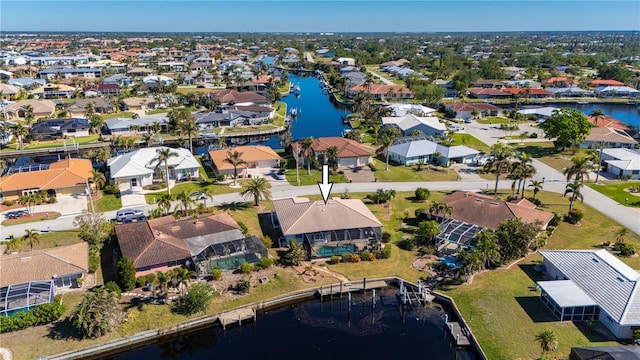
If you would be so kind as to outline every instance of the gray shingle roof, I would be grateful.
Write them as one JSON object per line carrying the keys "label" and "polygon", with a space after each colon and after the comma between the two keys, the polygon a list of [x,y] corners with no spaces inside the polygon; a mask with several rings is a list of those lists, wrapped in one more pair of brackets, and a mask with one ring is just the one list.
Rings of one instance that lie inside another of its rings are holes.
{"label": "gray shingle roof", "polygon": [[590,250],[542,250],[540,254],[593,299],[597,302],[601,309],[605,311],[609,316],[622,325],[640,325],[640,293],[637,286],[640,274],[605,250],[594,251]]}

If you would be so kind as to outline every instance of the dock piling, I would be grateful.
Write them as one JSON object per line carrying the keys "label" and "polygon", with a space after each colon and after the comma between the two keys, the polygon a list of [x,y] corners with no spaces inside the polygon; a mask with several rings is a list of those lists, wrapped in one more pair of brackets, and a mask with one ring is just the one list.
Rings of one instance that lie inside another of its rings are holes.
{"label": "dock piling", "polygon": [[375,289],[372,289],[372,308],[375,308],[376,303],[375,296]]}

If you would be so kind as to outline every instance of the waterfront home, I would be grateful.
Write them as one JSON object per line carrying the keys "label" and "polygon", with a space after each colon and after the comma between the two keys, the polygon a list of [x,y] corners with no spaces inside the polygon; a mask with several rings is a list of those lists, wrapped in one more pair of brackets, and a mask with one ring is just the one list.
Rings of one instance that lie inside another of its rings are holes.
{"label": "waterfront home", "polygon": [[96,97],[98,98],[81,99],[77,99],[70,103],[66,104],[66,110],[70,116],[75,117],[82,117],[86,116],[88,107],[92,104],[94,112],[100,114],[107,114],[111,113],[115,111],[114,107],[109,100],[103,97]]}
{"label": "waterfront home", "polygon": [[268,256],[267,250],[260,240],[254,236],[244,237],[240,227],[232,217],[225,212],[218,214],[201,217],[194,219],[189,217],[177,220],[171,215],[145,221],[116,225],[115,230],[122,256],[133,261],[137,277],[158,271],[166,271],[176,267],[186,266],[194,269],[199,278],[203,278],[209,275],[212,269],[230,270],[239,268],[242,263],[246,262],[253,263],[258,262],[260,258]]}
{"label": "waterfront home", "polygon": [[287,198],[283,199],[273,200],[274,210],[271,214],[271,220],[274,227],[279,228],[283,235],[280,246],[288,246],[292,238],[303,245],[309,259],[337,256],[349,253],[359,253],[365,250],[375,251],[379,248],[382,235],[382,224],[360,199],[343,199],[335,198],[328,200],[326,204],[321,200],[311,201],[306,198]]}
{"label": "waterfront home", "polygon": [[444,105],[446,109],[454,113],[454,117],[466,120],[472,119],[476,116],[473,115],[474,111],[478,112],[478,117],[486,117],[484,116],[498,117],[502,116],[502,109],[494,105],[486,103],[452,103]]}
{"label": "waterfront home", "polygon": [[594,149],[599,147],[612,148],[633,148],[639,143],[623,130],[607,127],[594,127],[586,138],[579,146],[582,148]]}
{"label": "waterfront home", "polygon": [[597,95],[601,97],[636,97],[640,96],[640,91],[630,87],[624,86],[601,86],[594,89],[594,90]]}
{"label": "waterfront home", "polygon": [[509,87],[526,88],[526,87],[531,88],[540,88],[541,84],[538,82],[532,80],[524,79],[520,79],[522,80],[517,80],[505,81],[504,84]]}
{"label": "waterfront home", "polygon": [[270,103],[266,97],[255,92],[248,91],[246,92],[240,92],[235,90],[229,89],[222,89],[224,90],[215,91],[209,94],[214,99],[218,99],[223,106],[228,104],[233,105],[269,105]]}
{"label": "waterfront home", "polygon": [[[217,110],[205,113],[199,113],[195,115],[195,122],[201,130],[224,127],[231,127],[245,125],[255,125],[268,123],[274,114],[273,108],[255,106],[249,107],[241,107],[233,106],[229,108],[225,107]],[[247,108],[251,110],[243,110]]]}
{"label": "waterfront home", "polygon": [[[333,161],[340,167],[356,167],[367,166],[371,161],[371,152],[356,141],[349,139],[337,137],[314,138],[310,147],[311,157],[316,159],[319,164],[329,164],[333,160],[329,158],[328,150],[334,146],[338,149],[336,157]],[[302,145],[298,142],[292,144],[292,152],[294,157],[300,166],[306,166],[307,162],[308,154],[303,153]]]}
{"label": "waterfront home", "polygon": [[114,136],[138,134],[147,132],[150,133],[166,131],[168,119],[165,117],[141,117],[137,119],[127,118],[113,118],[105,120],[105,123],[102,129],[102,134]]}
{"label": "waterfront home", "polygon": [[540,295],[541,300],[559,321],[583,321],[598,320],[603,325],[618,339],[628,339],[632,337],[633,330],[640,325],[640,294],[637,290],[640,274],[603,248],[599,250],[542,250],[538,253],[544,258],[539,267],[549,280],[545,281],[539,281],[535,284],[541,290]]}
{"label": "waterfront home", "polygon": [[502,91],[511,95],[512,96],[518,96],[524,98],[546,98],[550,97],[554,95],[553,93],[544,89],[538,88],[514,88],[508,87],[510,88],[503,88]]}
{"label": "waterfront home", "polygon": [[441,137],[445,135],[447,131],[446,125],[440,122],[436,116],[418,116],[410,113],[403,116],[397,117],[383,117],[381,118],[383,126],[393,126],[399,129],[405,137],[414,131],[420,131],[423,135],[437,136]]}
{"label": "waterfront home", "polygon": [[41,120],[32,124],[29,133],[32,140],[49,140],[76,137],[84,137],[89,136],[89,129],[90,131],[89,121],[85,118],[69,118],[65,119],[51,119]]}
{"label": "waterfront home", "polygon": [[48,84],[32,90],[30,92],[35,98],[48,99],[71,98],[77,90],[75,87],[70,86],[62,84]]}
{"label": "waterfront home", "polygon": [[594,97],[595,93],[592,91],[583,89],[579,87],[574,86],[570,87],[546,88],[545,90],[552,93],[554,97],[558,98],[563,97]]}
{"label": "waterfront home", "polygon": [[470,98],[483,99],[508,99],[511,95],[511,94],[492,88],[467,88],[467,93]]}
{"label": "waterfront home", "polygon": [[611,79],[607,80],[593,80],[589,82],[589,85],[594,88],[602,86],[624,86],[624,83],[616,80],[612,80]]}
{"label": "waterfront home", "polygon": [[592,116],[588,115],[587,119],[590,123],[597,127],[608,127],[617,129],[625,131],[628,133],[632,133],[633,129],[627,124],[617,119],[607,115],[603,116]]}
{"label": "waterfront home", "polygon": [[401,117],[407,114],[413,114],[417,116],[435,116],[437,110],[420,104],[402,103],[395,103],[385,106],[391,110],[393,115],[397,117]]}
{"label": "waterfront home", "polygon": [[86,193],[87,181],[92,177],[91,172],[92,168],[91,161],[86,159],[66,159],[54,163],[33,169],[32,168],[20,169],[20,172],[11,172],[7,175],[0,177],[0,202],[5,201],[16,201],[22,196],[44,191],[50,197],[66,197]]}
{"label": "waterfront home", "polygon": [[448,166],[453,163],[463,163],[467,164],[472,163],[473,159],[480,153],[478,151],[464,146],[447,146],[428,140],[421,136],[398,138],[388,150],[390,161],[408,166],[419,163],[421,161],[426,164],[430,163]]}
{"label": "waterfront home", "polygon": [[105,84],[116,84],[120,86],[130,86],[134,84],[133,78],[132,80],[131,77],[121,74],[116,74],[111,76],[110,76],[103,79],[102,83]]}
{"label": "waterfront home", "polygon": [[21,284],[40,281],[52,281],[55,287],[61,289],[78,287],[78,279],[84,276],[89,271],[88,260],[88,244],[84,240],[75,244],[44,249],[39,249],[27,252],[13,253],[0,251],[0,268],[2,268],[2,276],[0,276],[0,287],[4,288]]}
{"label": "waterfront home", "polygon": [[533,115],[536,117],[536,122],[542,122],[546,120],[553,115],[554,111],[560,110],[559,108],[553,107],[528,107],[518,111],[518,113],[526,116]]}
{"label": "waterfront home", "polygon": [[[110,179],[112,183],[128,184],[131,188],[152,185],[155,178],[160,182],[165,181],[166,177],[164,173],[164,162],[160,163],[154,160],[157,158],[157,149],[162,149],[167,147],[152,147],[150,148],[143,148],[113,157],[107,160],[107,165],[110,171]],[[196,179],[200,178],[200,164],[194,157],[188,149],[180,148],[170,148],[171,152],[175,152],[179,155],[168,158],[169,179],[177,181]]]}
{"label": "waterfront home", "polygon": [[400,85],[372,84],[358,84],[348,89],[347,94],[348,97],[355,97],[359,93],[363,93],[371,95],[375,100],[404,99],[409,99],[413,97],[412,91],[407,87]]}
{"label": "waterfront home", "polygon": [[504,83],[499,80],[481,79],[476,81],[471,84],[471,88],[475,88],[496,89],[500,90],[504,87]]}
{"label": "waterfront home", "polygon": [[622,179],[640,179],[640,150],[635,149],[617,148],[611,148],[607,149],[603,149],[602,152],[601,162],[603,163],[606,172],[614,177]]}
{"label": "waterfront home", "polygon": [[542,82],[543,86],[556,87],[570,87],[578,83],[573,78],[569,77],[551,77],[551,78],[543,80]]}
{"label": "waterfront home", "polygon": [[242,154],[241,159],[247,163],[237,166],[238,176],[246,176],[250,173],[255,175],[260,174],[262,175],[269,174],[279,168],[281,157],[268,146],[257,145],[255,146],[239,146],[225,149],[209,151],[209,156],[213,168],[216,174],[230,175],[234,175],[234,169],[232,165],[224,161],[227,157],[228,151],[234,152],[236,151]]}
{"label": "waterfront home", "polygon": [[38,76],[39,78],[48,80],[52,80],[58,77],[68,79],[76,77],[82,77],[91,79],[100,78],[101,76],[101,69],[91,68],[48,68],[39,71]]}
{"label": "waterfront home", "polygon": [[43,86],[47,83],[46,80],[42,79],[22,78],[13,78],[8,81],[8,85],[13,85],[21,88],[25,90],[29,90]]}

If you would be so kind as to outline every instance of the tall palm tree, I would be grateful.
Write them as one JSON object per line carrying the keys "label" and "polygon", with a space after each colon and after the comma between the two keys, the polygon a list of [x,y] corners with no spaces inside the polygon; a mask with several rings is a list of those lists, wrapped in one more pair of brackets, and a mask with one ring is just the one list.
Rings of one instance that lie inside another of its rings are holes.
{"label": "tall palm tree", "polygon": [[529,187],[532,187],[533,189],[533,198],[536,199],[537,193],[541,191],[543,187],[543,181],[539,180],[535,180],[531,179],[530,182]]}
{"label": "tall palm tree", "polygon": [[391,211],[391,202],[396,196],[396,190],[391,189],[386,191],[388,213],[389,218],[390,217]]}
{"label": "tall palm tree", "polygon": [[535,337],[535,339],[540,345],[543,353],[556,350],[558,346],[558,339],[556,334],[553,330],[547,329],[542,332],[537,334]]}
{"label": "tall palm tree", "polygon": [[195,123],[195,121],[191,115],[187,120],[182,123],[181,122],[180,128],[182,132],[188,136],[189,142],[189,149],[192,154],[193,152],[192,143],[192,139],[198,132],[198,128]]}
{"label": "tall palm tree", "polygon": [[441,209],[440,203],[439,203],[435,201],[431,201],[429,209],[429,213],[431,217],[435,214],[437,217]]}
{"label": "tall palm tree", "polygon": [[337,160],[339,149],[337,146],[332,146],[327,149],[327,155],[329,159],[329,162],[332,166],[337,163]]}
{"label": "tall palm tree", "polygon": [[589,172],[592,168],[587,158],[575,157],[571,159],[572,165],[564,169],[563,173],[566,177],[567,181],[570,181],[573,176],[575,181],[579,181],[581,184],[584,183],[584,178],[589,179]]}
{"label": "tall palm tree", "polygon": [[234,169],[234,182],[233,186],[237,188],[237,170],[238,166],[244,165],[247,163],[242,158],[243,153],[234,150],[233,152],[229,150],[226,155],[228,156],[224,159],[223,158],[223,162],[228,163],[232,165]]}
{"label": "tall palm tree", "polygon": [[595,109],[590,113],[590,117],[593,117],[594,121],[594,124],[597,128],[599,120],[604,120],[605,116],[604,112],[603,111],[599,109]]}
{"label": "tall palm tree", "polygon": [[202,192],[203,192],[204,196],[205,196],[203,200],[204,200],[204,205],[206,209],[207,206],[207,198],[209,198],[213,203],[213,197],[215,194],[215,189],[212,187],[205,187]]}
{"label": "tall palm tree", "polygon": [[570,199],[570,205],[569,210],[570,212],[573,208],[574,202],[577,198],[578,199],[582,202],[583,202],[583,196],[581,193],[580,188],[584,185],[578,181],[574,181],[573,183],[568,183],[566,186],[565,191],[563,195],[563,197],[567,195],[567,194],[571,194]]}
{"label": "tall palm tree", "polygon": [[32,252],[34,244],[38,244],[40,243],[40,239],[38,231],[34,229],[28,230],[30,229],[25,229],[26,235],[23,236],[21,240],[26,242],[30,245],[30,249]]}
{"label": "tall palm tree", "polygon": [[169,177],[169,170],[168,161],[173,157],[179,157],[179,154],[177,152],[173,151],[169,148],[165,147],[161,147],[156,150],[157,155],[150,163],[151,165],[156,164],[156,168],[162,164],[164,164],[164,169],[166,181],[167,190],[167,194],[171,194],[170,188]]}
{"label": "tall palm tree", "polygon": [[163,194],[157,199],[156,203],[161,210],[162,208],[164,216],[165,214],[166,216],[171,207],[171,201],[173,200],[173,196],[170,194]]}
{"label": "tall palm tree", "polygon": [[393,143],[395,139],[391,136],[380,136],[381,150],[385,155],[385,171],[389,171],[389,155],[390,155],[388,150],[389,148]]}
{"label": "tall palm tree", "polygon": [[196,277],[196,273],[193,271],[186,268],[181,267],[173,269],[172,273],[174,282],[176,287],[180,289],[181,295],[184,295],[184,289],[188,287],[190,280]]}
{"label": "tall palm tree", "polygon": [[511,160],[510,158],[513,156],[513,149],[508,146],[500,142],[495,144],[491,148],[490,154],[492,157],[485,165],[486,170],[495,172],[496,176],[495,186],[494,191],[494,196],[497,195],[497,190],[500,174],[506,171],[510,168]]}
{"label": "tall palm tree", "polygon": [[451,216],[454,210],[455,209],[451,206],[445,203],[440,203],[439,206],[442,212],[445,216]]}
{"label": "tall palm tree", "polygon": [[262,198],[264,200],[268,200],[271,198],[271,194],[268,181],[263,177],[259,177],[257,178],[253,178],[247,185],[246,189],[240,193],[244,198],[248,198],[253,197],[255,206],[259,206],[259,202]]}
{"label": "tall palm tree", "polygon": [[95,185],[96,189],[96,190],[100,190],[100,188],[106,184],[106,179],[105,175],[96,169],[92,169],[91,174],[91,180],[94,185]]}
{"label": "tall palm tree", "polygon": [[311,145],[312,147],[313,141],[313,137],[308,137],[301,142],[300,145],[302,149],[302,154],[306,155],[307,159],[307,175],[310,175],[311,154],[312,150]]}
{"label": "tall palm tree", "polygon": [[176,200],[180,202],[176,205],[176,209],[180,208],[183,214],[183,216],[188,216],[190,209],[191,211],[191,207],[195,202],[191,197],[188,191],[186,190],[176,194]]}
{"label": "tall palm tree", "polygon": [[483,262],[483,267],[490,267],[495,265],[499,263],[501,256],[499,249],[499,246],[495,240],[495,234],[490,231],[483,230],[476,235],[476,248]]}
{"label": "tall palm tree", "polygon": [[31,125],[32,122],[34,118],[34,111],[33,106],[29,105],[27,105],[23,107],[23,109],[25,112],[25,121],[27,125]]}
{"label": "tall palm tree", "polygon": [[169,277],[166,273],[158,271],[156,273],[156,277],[155,281],[158,287],[158,288],[163,295],[166,300],[167,295],[169,279]]}
{"label": "tall palm tree", "polygon": [[16,125],[12,127],[11,131],[13,135],[17,138],[19,146],[19,150],[23,150],[24,145],[23,141],[25,136],[29,135],[29,128],[24,126],[20,124],[16,124]]}

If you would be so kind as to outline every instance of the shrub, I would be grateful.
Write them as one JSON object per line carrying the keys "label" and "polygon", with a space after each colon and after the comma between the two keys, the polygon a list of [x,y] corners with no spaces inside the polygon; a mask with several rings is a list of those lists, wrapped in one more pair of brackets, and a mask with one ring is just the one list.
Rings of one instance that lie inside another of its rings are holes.
{"label": "shrub", "polygon": [[249,236],[249,232],[248,228],[243,222],[239,221],[238,220],[238,224],[241,229],[244,236]]}
{"label": "shrub", "polygon": [[15,201],[7,200],[6,199],[3,203],[3,205],[10,207],[11,206],[15,205]]}
{"label": "shrub", "polygon": [[221,174],[217,176],[216,179],[217,182],[223,182],[225,179],[225,175]]}
{"label": "shrub", "polygon": [[156,279],[156,275],[153,273],[151,273],[146,275],[146,281],[147,285],[149,283],[153,284],[154,283]]}
{"label": "shrub", "polygon": [[640,328],[634,328],[632,332],[632,338],[635,340],[640,339]]}
{"label": "shrub", "polygon": [[237,293],[249,293],[250,289],[250,283],[249,279],[243,278],[241,278],[236,284],[233,288]]}
{"label": "shrub", "polygon": [[533,203],[537,206],[541,206],[542,205],[542,201],[539,199],[531,197],[529,197],[526,199]]}
{"label": "shrub", "polygon": [[534,132],[529,134],[529,138],[538,138],[538,134]]}
{"label": "shrub", "polygon": [[553,212],[554,217],[550,220],[549,225],[550,226],[557,226],[560,222],[561,218],[562,219],[561,215],[556,212]]}
{"label": "shrub", "polygon": [[191,286],[188,293],[180,298],[178,302],[174,307],[175,311],[182,314],[189,315],[201,312],[204,313],[213,299],[217,294],[215,290],[210,285],[203,283],[198,283]]}
{"label": "shrub", "polygon": [[338,264],[340,261],[340,257],[335,255],[334,256],[330,256],[332,257],[330,258],[329,263],[334,264]]}
{"label": "shrub", "polygon": [[118,298],[121,297],[121,290],[119,286],[116,282],[112,281],[108,281],[104,286],[105,291],[106,290],[117,294]]}
{"label": "shrub", "polygon": [[54,197],[50,197],[47,199],[47,203],[49,204],[53,204],[57,202],[57,199]]}
{"label": "shrub", "polygon": [[262,237],[261,236],[261,240],[263,244],[266,248],[271,248],[273,245],[273,241],[270,236],[266,235]]}
{"label": "shrub", "polygon": [[136,287],[139,288],[144,287],[146,283],[146,276],[141,276],[136,278]]}
{"label": "shrub", "polygon": [[404,250],[411,251],[414,249],[415,245],[412,239],[404,239],[400,241],[397,243],[398,247]]}
{"label": "shrub", "polygon": [[389,259],[391,255],[391,246],[385,246],[380,250],[376,252],[375,257],[378,259]]}
{"label": "shrub", "polygon": [[362,261],[373,261],[376,259],[375,255],[367,250],[366,250],[362,252],[360,258],[361,256]]}
{"label": "shrub", "polygon": [[342,255],[342,261],[348,263],[353,262],[353,254],[349,253],[347,253]]}
{"label": "shrub", "polygon": [[251,263],[245,262],[241,264],[240,268],[240,272],[244,274],[247,274],[253,271],[253,266]]}
{"label": "shrub", "polygon": [[424,213],[425,209],[423,208],[417,208],[414,212],[415,218],[419,220],[426,215]]}
{"label": "shrub", "polygon": [[385,232],[382,233],[382,240],[380,240],[384,243],[388,243],[389,242],[391,238],[391,234],[390,233],[385,231]]}
{"label": "shrub", "polygon": [[222,278],[223,274],[222,270],[221,269],[213,268],[210,272],[213,279],[214,280],[219,280]]}
{"label": "shrub", "polygon": [[620,255],[626,257],[635,254],[635,248],[633,244],[621,242],[616,242],[613,247],[614,251],[618,251]]}
{"label": "shrub", "polygon": [[118,283],[121,289],[127,291],[131,290],[135,287],[136,283],[135,271],[135,267],[132,261],[124,257],[120,259],[117,265],[118,271]]}
{"label": "shrub", "polygon": [[109,184],[103,188],[103,193],[106,194],[114,195],[118,195],[120,194],[120,190],[117,185]]}
{"label": "shrub", "polygon": [[67,309],[66,306],[61,303],[61,295],[56,295],[53,302],[51,303],[39,305],[30,309],[26,312],[21,312],[9,317],[2,317],[2,321],[0,321],[0,333],[15,331],[27,328],[27,327],[47,324],[56,321],[64,314]]}
{"label": "shrub", "polygon": [[553,226],[549,225],[549,227],[548,225],[546,231],[549,236],[552,235],[556,228],[557,227]]}
{"label": "shrub", "polygon": [[584,217],[584,213],[580,210],[575,208],[570,211],[569,211],[565,217],[565,221],[571,224],[577,224]]}
{"label": "shrub", "polygon": [[91,255],[89,257],[89,271],[90,273],[94,273],[97,271],[101,264],[101,261],[99,256]]}
{"label": "shrub", "polygon": [[259,261],[256,266],[256,270],[265,269],[269,268],[274,265],[274,260],[270,258],[265,256],[266,257],[261,257]]}
{"label": "shrub", "polygon": [[351,262],[355,263],[359,263],[361,261],[361,257],[357,254],[353,254],[352,259],[351,257]]}
{"label": "shrub", "polygon": [[415,191],[415,198],[419,201],[423,201],[427,200],[430,196],[430,192],[428,189],[419,187]]}

